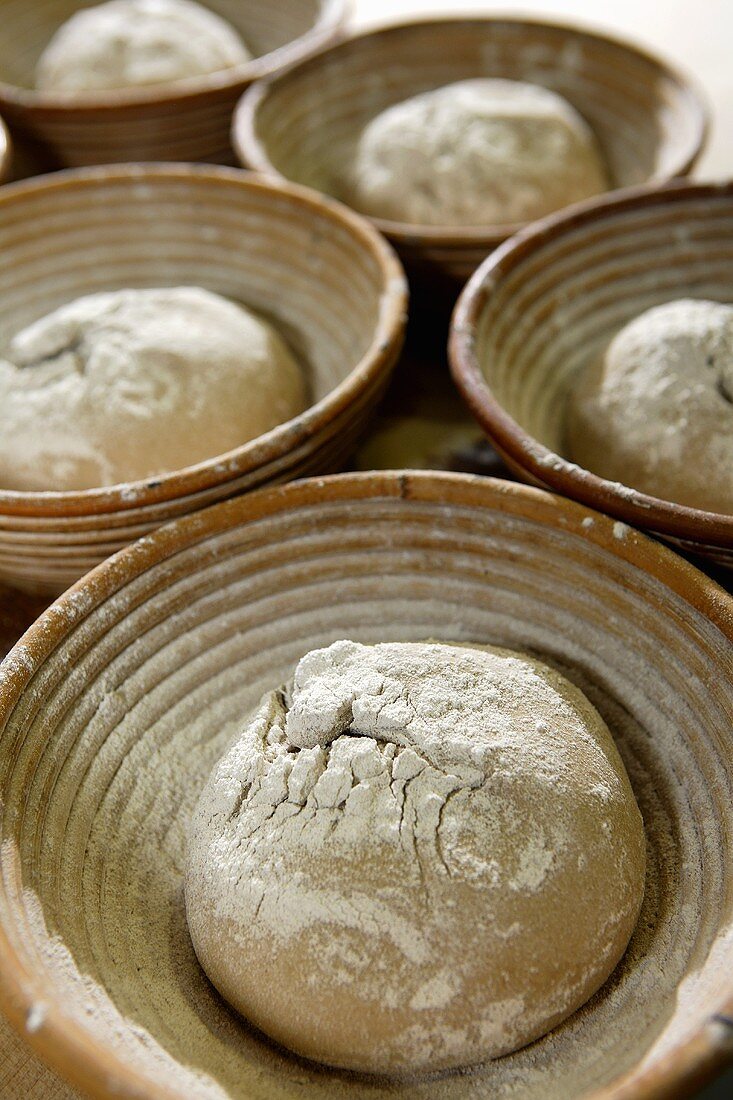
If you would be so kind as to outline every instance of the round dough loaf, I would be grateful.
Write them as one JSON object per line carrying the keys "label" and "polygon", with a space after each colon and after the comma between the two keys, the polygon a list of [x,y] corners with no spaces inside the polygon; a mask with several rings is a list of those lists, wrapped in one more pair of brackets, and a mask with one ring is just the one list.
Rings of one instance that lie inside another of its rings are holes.
{"label": "round dough loaf", "polygon": [[564,98],[541,86],[500,79],[475,79],[448,85],[398,103],[375,117],[361,134],[352,166],[342,188],[344,200],[358,210],[372,216],[419,225],[460,226],[506,225],[535,219],[608,188],[608,179],[595,136],[580,114]]}
{"label": "round dough loaf", "polygon": [[258,1028],[299,1055],[337,1067],[372,1073],[413,1074],[459,1067],[515,1050],[543,1034],[578,1008],[607,978],[628,945],[645,889],[645,841],[642,820],[621,760],[606,725],[582,693],[562,676],[534,659],[499,649],[427,643],[390,643],[368,646],[341,640],[300,660],[292,689],[271,692],[208,779],[190,827],[185,887],[187,917],[193,944],[205,972],[226,999]]}
{"label": "round dough loaf", "polygon": [[36,88],[48,92],[84,92],[163,84],[219,71],[251,61],[251,54],[234,28],[215,13],[190,0],[110,0],[101,5],[76,11],[56,32],[41,55],[36,68]]}
{"label": "round dough loaf", "polygon": [[666,500],[720,513],[733,514],[733,306],[702,300],[683,299],[649,309],[626,325],[592,364],[569,395],[567,430],[568,451],[572,460],[598,475]]}
{"label": "round dough loaf", "polygon": [[129,481],[177,470],[231,450],[299,413],[307,405],[304,375],[282,338],[271,326],[238,304],[197,287],[180,287],[99,293],[74,300],[21,331],[10,342],[6,361],[0,361],[0,487],[22,491],[78,490]]}

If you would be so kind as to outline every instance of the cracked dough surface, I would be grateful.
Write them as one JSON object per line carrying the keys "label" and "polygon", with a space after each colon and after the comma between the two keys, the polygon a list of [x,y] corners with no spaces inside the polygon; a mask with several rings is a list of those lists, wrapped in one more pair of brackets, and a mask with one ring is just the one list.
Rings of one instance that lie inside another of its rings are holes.
{"label": "cracked dough surface", "polygon": [[712,301],[683,298],[649,309],[624,326],[584,374],[569,395],[567,433],[569,455],[575,462],[597,474],[668,501],[733,515],[733,306]]}
{"label": "cracked dough surface", "polygon": [[221,71],[250,61],[251,55],[238,33],[226,20],[192,0],[110,0],[103,4],[75,12],[56,32],[41,55],[36,68],[36,88],[45,92],[85,92],[162,84]]}
{"label": "cracked dough surface", "polygon": [[342,187],[344,201],[361,212],[375,217],[421,225],[454,226],[501,226],[534,219],[608,189],[609,181],[598,143],[589,125],[567,100],[546,88],[524,82],[499,79],[474,79],[450,84],[396,104],[376,116],[361,133],[353,162]]}
{"label": "cracked dough surface", "polygon": [[269,693],[210,776],[190,825],[185,890],[188,926],[201,965],[224,997],[261,1031],[305,1058],[370,1073],[414,1074],[463,1066],[512,1051],[543,1034],[579,1007],[606,979],[623,953],[637,919],[644,889],[645,843],[642,821],[624,768],[607,727],[584,695],[559,674],[534,659],[499,649],[431,643],[387,643],[369,646],[343,641],[307,654],[297,666],[293,686]]}
{"label": "cracked dough surface", "polygon": [[307,402],[304,375],[284,341],[270,324],[236,303],[194,286],[116,291],[85,296],[63,306],[21,331],[12,339],[0,365],[0,487],[23,491],[76,490],[136,480],[175,470],[224,453],[265,432],[302,411]]}

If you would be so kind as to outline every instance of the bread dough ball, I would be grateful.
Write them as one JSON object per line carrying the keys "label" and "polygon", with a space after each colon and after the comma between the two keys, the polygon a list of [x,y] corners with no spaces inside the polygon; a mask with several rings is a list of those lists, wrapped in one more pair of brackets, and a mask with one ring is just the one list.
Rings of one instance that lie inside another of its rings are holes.
{"label": "bread dough ball", "polygon": [[428,226],[501,226],[535,219],[607,189],[610,185],[595,136],[580,114],[564,98],[541,86],[500,79],[474,79],[453,84],[407,99],[376,116],[361,134],[343,197],[353,207],[370,216]]}
{"label": "bread dough ball", "polygon": [[191,0],[110,0],[104,4],[79,10],[58,29],[41,55],[36,68],[36,88],[45,92],[86,92],[162,84],[221,71],[251,61],[251,54],[234,28],[218,15]]}
{"label": "bread dough ball", "polygon": [[92,294],[68,303],[20,332],[10,341],[6,362],[0,362],[0,488],[25,491],[78,490],[144,478],[185,467],[231,450],[301,412],[307,404],[304,375],[284,341],[270,325],[240,305],[195,286]]}
{"label": "bread dough ball", "polygon": [[229,1003],[275,1041],[309,1059],[367,1073],[413,1074],[462,1066],[515,1050],[549,1030],[579,1007],[606,979],[624,952],[636,922],[644,889],[645,843],[642,820],[619,754],[602,719],[579,690],[545,664],[505,650],[432,643],[388,643],[370,646],[341,641],[302,658],[292,688],[269,693],[209,778],[191,823],[185,883],[188,926],[202,968]]}
{"label": "bread dough ball", "polygon": [[733,514],[733,306],[702,300],[683,299],[649,309],[622,328],[570,392],[568,407],[568,447],[572,460],[596,474],[665,500],[714,512]]}

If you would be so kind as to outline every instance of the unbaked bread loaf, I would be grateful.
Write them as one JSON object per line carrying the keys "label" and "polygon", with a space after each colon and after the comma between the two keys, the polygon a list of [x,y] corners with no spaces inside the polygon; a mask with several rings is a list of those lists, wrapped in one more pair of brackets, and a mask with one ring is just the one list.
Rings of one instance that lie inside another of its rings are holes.
{"label": "unbaked bread loaf", "polygon": [[498,79],[474,79],[447,85],[396,104],[376,116],[360,134],[354,158],[341,184],[342,198],[357,210],[374,217],[426,226],[501,226],[535,219],[608,188],[609,181],[596,138],[587,123],[569,102],[549,89],[524,82]]}
{"label": "unbaked bread loaf", "polygon": [[233,449],[304,410],[307,395],[304,374],[281,336],[270,324],[238,304],[195,286],[118,291],[88,295],[63,306],[16,334],[0,364],[0,488],[28,491],[84,489],[141,479],[186,467]]}
{"label": "unbaked bread loaf", "polygon": [[40,56],[36,69],[36,87],[43,92],[88,92],[147,86],[178,81],[227,69],[251,60],[251,54],[236,30],[217,14],[192,0],[109,0],[103,4],[78,10],[58,29]]}
{"label": "unbaked bread loaf", "polygon": [[584,373],[568,398],[567,438],[569,458],[598,475],[668,501],[718,513],[733,514],[733,306],[705,300],[685,299],[669,302],[646,311],[625,325]]}
{"label": "unbaked bread loaf", "polygon": [[535,659],[500,649],[427,643],[389,643],[367,646],[343,640],[302,658],[291,688],[270,692],[208,779],[191,822],[185,884],[187,921],[197,955],[210,980],[238,1011],[277,1042],[312,1060],[369,1073],[414,1074],[463,1066],[513,1051],[546,1032],[578,1008],[602,984],[623,954],[636,922],[644,890],[645,840],[641,816],[612,736],[593,706],[567,679]]}

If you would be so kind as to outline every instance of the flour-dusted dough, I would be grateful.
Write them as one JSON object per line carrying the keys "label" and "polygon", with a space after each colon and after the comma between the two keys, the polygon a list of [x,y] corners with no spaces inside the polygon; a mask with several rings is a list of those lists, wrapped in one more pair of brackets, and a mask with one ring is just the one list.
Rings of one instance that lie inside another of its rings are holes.
{"label": "flour-dusted dough", "polygon": [[680,299],[643,312],[623,328],[581,378],[568,400],[568,449],[572,460],[601,476],[675,503],[733,515],[733,306],[705,300]]}
{"label": "flour-dusted dough", "polygon": [[502,225],[531,220],[607,189],[609,182],[595,136],[580,114],[564,98],[541,86],[500,79],[475,79],[448,85],[400,102],[378,115],[366,126],[358,141],[355,157],[341,188],[345,202],[371,216],[421,225],[460,226]]}
{"label": "flour-dusted dough", "polygon": [[76,11],[56,32],[39,59],[36,70],[36,86],[40,91],[83,92],[160,84],[212,73],[245,63],[251,59],[251,54],[234,28],[218,15],[192,0],[111,0],[101,5]]}
{"label": "flour-dusted dough", "polygon": [[52,312],[14,336],[0,365],[0,488],[20,490],[77,490],[139,479],[188,466],[236,447],[301,412],[307,403],[304,375],[281,336],[269,324],[239,305],[195,286],[100,293],[80,298]]}
{"label": "flour-dusted dough", "polygon": [[189,930],[202,967],[226,999],[261,1030],[302,1056],[340,1067],[375,1073],[417,1073],[461,1066],[510,1052],[546,1032],[580,1006],[605,980],[624,952],[638,915],[644,889],[645,843],[643,824],[623,765],[605,723],[582,693],[559,674],[534,659],[498,649],[423,643],[363,645],[343,640],[301,659],[292,689],[271,692],[208,779],[190,827],[185,892]]}

